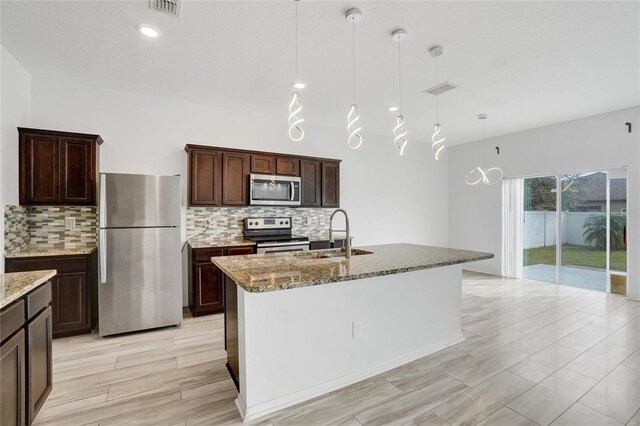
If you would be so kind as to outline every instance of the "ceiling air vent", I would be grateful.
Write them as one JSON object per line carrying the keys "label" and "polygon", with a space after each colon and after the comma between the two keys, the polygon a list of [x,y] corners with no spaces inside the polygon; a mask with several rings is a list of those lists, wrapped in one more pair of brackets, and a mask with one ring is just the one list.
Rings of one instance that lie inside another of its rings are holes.
{"label": "ceiling air vent", "polygon": [[436,96],[454,89],[456,88],[456,86],[450,83],[446,82],[439,84],[423,91],[425,93],[429,93]]}
{"label": "ceiling air vent", "polygon": [[150,4],[150,9],[158,11],[175,17],[179,17],[180,12],[182,4],[182,0],[149,0]]}

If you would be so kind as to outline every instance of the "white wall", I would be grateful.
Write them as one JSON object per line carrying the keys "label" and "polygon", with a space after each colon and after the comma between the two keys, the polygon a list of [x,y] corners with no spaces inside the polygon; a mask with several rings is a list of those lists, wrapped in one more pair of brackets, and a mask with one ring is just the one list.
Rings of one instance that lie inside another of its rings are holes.
{"label": "white wall", "polygon": [[[640,106],[591,117],[489,139],[486,143],[487,166],[497,165],[504,169],[505,177],[520,177],[568,172],[598,170],[628,167],[628,234],[629,270],[628,295],[633,298],[640,299],[640,235]],[[482,158],[482,144],[477,142],[453,147],[449,153],[449,212],[450,246],[495,253],[496,258],[474,264],[475,270],[501,275],[502,256],[501,185],[488,186],[484,185],[468,186],[464,180],[465,174]],[[628,133],[624,122],[632,122],[633,132]],[[487,126],[489,133],[491,128],[491,111],[487,111],[490,117]],[[494,146],[500,146],[500,156],[495,155]]]}
{"label": "white wall", "polygon": [[[0,57],[0,179],[2,183],[0,190],[0,206],[18,203],[18,188],[17,184],[18,162],[18,135],[16,127],[30,125],[31,95],[31,76],[2,45],[1,47]],[[4,220],[0,217],[0,252],[4,254]],[[0,272],[4,272],[4,261],[0,261]]]}
{"label": "white wall", "polygon": [[[105,141],[100,150],[100,171],[151,174],[179,174],[186,176],[186,154],[182,148],[188,143],[328,157],[341,159],[341,206],[348,211],[355,245],[400,242],[409,242],[444,246],[448,244],[448,225],[447,160],[436,163],[431,157],[429,144],[410,141],[403,158],[399,157],[391,138],[366,134],[363,146],[358,150],[351,150],[346,143],[346,131],[341,122],[332,127],[315,123],[307,116],[306,136],[304,142],[294,143],[287,138],[286,105],[279,111],[262,112],[229,110],[220,107],[46,80],[34,76],[32,83],[32,127],[101,134]],[[6,185],[17,187],[15,170]],[[186,177],[183,185],[186,195]]]}

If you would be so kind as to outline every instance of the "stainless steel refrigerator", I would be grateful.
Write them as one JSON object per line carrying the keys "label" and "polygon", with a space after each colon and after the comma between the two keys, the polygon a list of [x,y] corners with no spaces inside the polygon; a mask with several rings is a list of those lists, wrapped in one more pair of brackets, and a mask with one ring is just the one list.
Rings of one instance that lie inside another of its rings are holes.
{"label": "stainless steel refrigerator", "polygon": [[100,177],[100,229],[99,233],[100,275],[98,296],[99,302],[99,332],[103,336],[171,325],[180,325],[182,321],[182,289],[180,243],[180,176],[157,176],[102,173]]}

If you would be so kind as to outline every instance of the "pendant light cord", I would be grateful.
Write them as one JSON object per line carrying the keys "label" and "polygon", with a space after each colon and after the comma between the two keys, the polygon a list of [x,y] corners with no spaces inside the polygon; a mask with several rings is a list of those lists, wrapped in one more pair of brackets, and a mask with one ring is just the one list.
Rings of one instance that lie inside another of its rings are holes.
{"label": "pendant light cord", "polygon": [[398,41],[398,80],[399,102],[399,113],[402,114],[402,94],[401,63],[401,41]]}
{"label": "pendant light cord", "polygon": [[355,77],[356,73],[355,56],[355,21],[352,21],[352,63],[353,77],[352,81],[353,85],[353,104],[356,104],[356,84]]}
{"label": "pendant light cord", "polygon": [[486,168],[487,161],[486,160],[486,117],[483,121],[483,162]]}
{"label": "pendant light cord", "polygon": [[297,81],[298,77],[298,1],[300,0],[294,0],[295,6],[295,60],[295,81]]}
{"label": "pendant light cord", "polygon": [[[436,119],[436,123],[439,123],[439,95],[436,95],[436,113],[437,117]],[[438,83],[438,56],[435,56],[436,70],[435,74],[436,80],[436,86]]]}

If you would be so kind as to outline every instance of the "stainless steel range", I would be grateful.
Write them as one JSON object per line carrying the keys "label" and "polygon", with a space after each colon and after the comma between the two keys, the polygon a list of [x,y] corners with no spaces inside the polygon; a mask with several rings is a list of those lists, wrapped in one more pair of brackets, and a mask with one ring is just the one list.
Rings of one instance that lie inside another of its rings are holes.
{"label": "stainless steel range", "polygon": [[269,218],[245,218],[243,234],[245,238],[256,242],[256,251],[258,254],[263,253],[309,251],[309,237],[304,237],[292,236],[292,217],[271,217]]}

